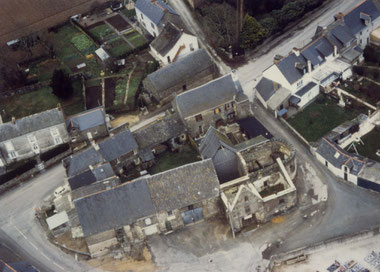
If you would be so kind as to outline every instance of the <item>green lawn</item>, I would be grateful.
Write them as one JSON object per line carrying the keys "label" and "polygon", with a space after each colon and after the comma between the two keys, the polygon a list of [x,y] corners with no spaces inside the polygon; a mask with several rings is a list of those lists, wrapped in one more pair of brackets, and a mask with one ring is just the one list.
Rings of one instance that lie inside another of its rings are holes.
{"label": "green lawn", "polygon": [[108,50],[112,57],[117,58],[118,58],[124,55],[130,51],[132,50],[131,46],[124,41],[119,37],[117,38],[121,39],[116,42],[111,43],[112,48],[109,50]]}
{"label": "green lawn", "polygon": [[327,133],[347,120],[351,120],[358,116],[360,112],[344,108],[339,107],[335,102],[328,99],[324,99],[320,95],[316,100],[302,111],[291,117],[287,120],[307,141],[312,142],[316,141]]}
{"label": "green lawn", "polygon": [[[371,159],[380,162],[380,157],[376,155],[377,150],[380,149],[380,131],[376,130],[376,128],[369,133],[362,137],[361,139],[364,143],[364,145],[360,143],[356,144],[356,147],[360,155]],[[348,152],[354,153],[355,151],[351,148]]]}
{"label": "green lawn", "polygon": [[126,86],[126,79],[118,79],[116,83],[115,91],[115,95],[114,106],[117,107],[121,106],[123,103],[124,98],[125,94]]}
{"label": "green lawn", "polygon": [[132,17],[136,15],[135,9],[130,10],[126,9],[124,9],[120,11],[125,15],[125,16],[129,18],[130,17]]}
{"label": "green lawn", "polygon": [[130,110],[134,109],[136,99],[135,99],[138,88],[142,79],[142,77],[140,76],[135,76],[137,77],[132,76],[129,87],[128,91],[127,106]]}
{"label": "green lawn", "polygon": [[137,31],[133,31],[133,32],[126,35],[125,36],[129,42],[130,42],[134,45],[132,46],[138,47],[143,45],[147,43],[148,43],[144,37],[140,35]]}
{"label": "green lawn", "polygon": [[198,152],[192,145],[188,144],[183,146],[179,152],[175,152],[167,151],[158,155],[155,159],[155,165],[148,170],[151,175],[155,174],[172,169],[176,168],[180,166],[194,162],[199,161]]}
{"label": "green lawn", "polygon": [[89,31],[97,41],[101,43],[101,42],[106,40],[113,36],[114,35],[116,35],[113,31],[108,25],[104,24],[103,24],[90,29]]}
{"label": "green lawn", "polygon": [[80,34],[73,36],[71,39],[72,44],[82,53],[85,55],[94,54],[94,52],[97,48],[96,46],[86,35],[82,34]]}
{"label": "green lawn", "polygon": [[80,112],[84,110],[84,106],[81,89],[81,82],[76,80],[73,84],[74,89],[74,93],[72,97],[68,100],[64,100],[60,99],[52,93],[52,89],[49,87],[45,87],[39,90],[25,94],[17,95],[4,99],[0,101],[0,109],[3,110],[4,109],[6,113],[4,117],[4,121],[10,121],[13,116],[17,118],[21,118],[32,114],[40,112],[57,107],[57,104],[60,103],[64,109],[66,115],[71,115]]}

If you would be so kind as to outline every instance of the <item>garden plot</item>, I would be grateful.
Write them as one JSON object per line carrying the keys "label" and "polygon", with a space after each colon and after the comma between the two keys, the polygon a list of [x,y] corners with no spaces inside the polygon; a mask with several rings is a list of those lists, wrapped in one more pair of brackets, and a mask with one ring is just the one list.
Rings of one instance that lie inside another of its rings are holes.
{"label": "garden plot", "polygon": [[72,37],[71,40],[72,44],[85,56],[92,54],[94,54],[94,53],[97,48],[97,47],[86,35],[81,33]]}
{"label": "garden plot", "polygon": [[109,48],[107,51],[109,52],[111,56],[115,58],[119,58],[124,56],[133,49],[132,48],[132,47],[120,37],[117,37],[107,42],[107,48]]}
{"label": "garden plot", "polygon": [[376,106],[377,101],[380,101],[380,85],[365,79],[361,79],[363,80],[347,81],[339,87],[341,87],[344,90],[355,96],[360,99],[374,106]]}
{"label": "garden plot", "polygon": [[127,31],[127,30],[132,28],[132,27],[122,16],[118,15],[112,17],[107,19],[106,22],[108,23],[120,33],[120,32]]}
{"label": "garden plot", "polygon": [[45,60],[38,62],[32,63],[29,67],[29,76],[35,78],[33,77],[37,77],[40,82],[43,81],[50,80],[52,76],[55,69],[63,69],[68,70],[68,68],[60,63],[57,59],[45,59]]}
{"label": "garden plot", "polygon": [[[102,89],[102,79],[93,79],[86,82],[86,105],[87,109],[89,109],[97,107],[103,104]],[[107,108],[112,107],[115,99],[115,93],[116,79],[114,78],[106,78],[105,81],[105,107]]]}
{"label": "garden plot", "polygon": [[100,43],[102,43],[117,36],[117,35],[107,24],[103,23],[97,23],[99,24],[95,24],[87,28],[87,31]]}
{"label": "garden plot", "polygon": [[124,35],[124,36],[135,48],[138,47],[142,46],[148,43],[148,42],[141,34],[134,30],[135,31],[133,31],[129,33]]}

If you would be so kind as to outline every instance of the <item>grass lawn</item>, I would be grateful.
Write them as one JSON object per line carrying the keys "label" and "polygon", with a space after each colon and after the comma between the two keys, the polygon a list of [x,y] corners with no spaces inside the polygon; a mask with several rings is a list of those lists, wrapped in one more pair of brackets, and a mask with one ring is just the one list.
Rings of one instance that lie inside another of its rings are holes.
{"label": "grass lawn", "polygon": [[136,31],[135,31],[131,33],[126,35],[127,40],[133,44],[133,46],[138,47],[143,45],[149,42],[148,41]]}
{"label": "grass lawn", "polygon": [[287,120],[291,126],[297,130],[307,141],[312,142],[316,141],[327,133],[347,120],[351,120],[358,116],[361,112],[339,107],[334,101],[328,99],[324,99],[320,95],[316,100],[302,111],[291,117]]}
{"label": "grass lawn", "polygon": [[56,33],[51,33],[49,40],[52,44],[57,57],[63,61],[67,61],[75,59],[83,59],[83,57],[80,53],[74,46],[71,42],[72,37],[82,34],[79,31],[69,24],[66,24],[60,28]]}
{"label": "grass lawn", "polygon": [[167,151],[158,155],[155,159],[155,165],[148,170],[151,175],[155,174],[172,169],[176,168],[180,166],[194,162],[199,161],[198,153],[192,145],[188,144],[184,145],[179,152],[175,152]]}
{"label": "grass lawn", "polygon": [[125,16],[129,18],[130,17],[132,17],[136,15],[135,9],[130,10],[126,9],[124,9],[120,11],[125,15]]}
{"label": "grass lawn", "polygon": [[126,105],[130,110],[134,109],[136,99],[135,99],[138,88],[142,79],[142,77],[140,76],[135,76],[137,77],[132,76],[129,87],[128,92],[128,96]]}
{"label": "grass lawn", "polygon": [[117,107],[121,106],[123,103],[124,98],[125,94],[126,86],[126,79],[119,79],[116,81],[115,94],[114,106]]}
{"label": "grass lawn", "polygon": [[118,39],[113,40],[111,44],[112,48],[108,50],[112,57],[117,58],[121,57],[122,56],[132,50],[131,46],[124,41],[119,37],[118,38]]}
{"label": "grass lawn", "polygon": [[[376,155],[377,150],[380,149],[380,131],[376,130],[376,128],[369,133],[362,137],[361,139],[364,143],[364,146],[360,143],[356,144],[356,147],[360,155],[371,159],[380,162],[380,157]],[[354,153],[355,151],[351,148],[348,152]]]}
{"label": "grass lawn", "polygon": [[72,97],[67,100],[63,100],[54,95],[50,87],[46,87],[36,91],[21,95],[17,95],[4,99],[0,101],[0,106],[1,112],[4,108],[7,113],[3,117],[5,122],[10,121],[13,115],[18,119],[32,114],[40,112],[57,107],[57,104],[60,103],[64,109],[66,115],[71,115],[79,112],[84,110],[84,106],[81,89],[81,82],[76,80],[73,84],[74,89],[74,93]]}
{"label": "grass lawn", "polygon": [[85,55],[94,54],[94,52],[97,48],[96,46],[86,35],[82,34],[80,34],[73,36],[71,39],[71,41],[76,48]]}
{"label": "grass lawn", "polygon": [[114,35],[116,35],[116,34],[108,25],[104,24],[103,24],[90,29],[89,31],[97,41],[101,42],[106,40],[110,38]]}

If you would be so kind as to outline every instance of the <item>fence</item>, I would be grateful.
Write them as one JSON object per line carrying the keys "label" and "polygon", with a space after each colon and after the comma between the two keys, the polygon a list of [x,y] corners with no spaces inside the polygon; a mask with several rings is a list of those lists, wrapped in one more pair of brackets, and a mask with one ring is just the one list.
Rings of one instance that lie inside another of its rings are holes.
{"label": "fence", "polygon": [[293,134],[298,137],[299,141],[300,139],[301,141],[305,146],[306,144],[306,147],[310,149],[311,146],[310,145],[308,141],[297,131],[284,119],[281,116],[279,119],[281,123],[283,123],[286,127],[290,129]]}

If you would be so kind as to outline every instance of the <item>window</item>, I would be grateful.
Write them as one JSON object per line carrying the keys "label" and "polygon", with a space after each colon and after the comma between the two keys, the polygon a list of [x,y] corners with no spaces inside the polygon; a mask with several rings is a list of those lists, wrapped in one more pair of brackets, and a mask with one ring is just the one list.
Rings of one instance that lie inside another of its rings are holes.
{"label": "window", "polygon": [[167,56],[168,63],[172,62],[171,61],[170,56]]}
{"label": "window", "polygon": [[299,80],[301,81],[297,82],[297,88],[299,88],[303,86],[303,80]]}
{"label": "window", "polygon": [[152,224],[152,223],[150,218],[146,218],[145,221],[145,225],[148,226]]}
{"label": "window", "polygon": [[249,199],[248,196],[245,196],[244,199],[246,201],[250,200]]}
{"label": "window", "polygon": [[225,105],[225,110],[229,110],[231,106],[231,105],[232,104],[228,103],[226,104]]}
{"label": "window", "polygon": [[17,157],[18,155],[14,148],[14,147],[11,141],[9,141],[4,143],[5,145],[5,147],[8,153],[8,157],[12,159],[18,158]]}
{"label": "window", "polygon": [[214,111],[214,114],[219,114],[220,112],[220,108],[216,108]]}
{"label": "window", "polygon": [[155,29],[155,27],[153,23],[151,23],[152,30],[153,29]]}
{"label": "window", "polygon": [[249,206],[245,206],[245,210],[246,214],[250,214],[251,213],[250,208]]}
{"label": "window", "polygon": [[63,142],[61,138],[62,137],[57,136],[59,137],[55,137],[54,140],[54,142],[56,145],[64,143]]}
{"label": "window", "polygon": [[18,158],[17,157],[17,152],[13,150],[14,151],[10,151],[8,154],[8,156],[12,159]]}
{"label": "window", "polygon": [[143,21],[142,23],[145,28],[146,26],[146,25]]}
{"label": "window", "polygon": [[182,89],[184,92],[187,88],[187,87],[185,83],[182,87]]}
{"label": "window", "polygon": [[197,122],[199,122],[203,120],[202,115],[200,114],[198,115],[196,115],[195,118]]}

